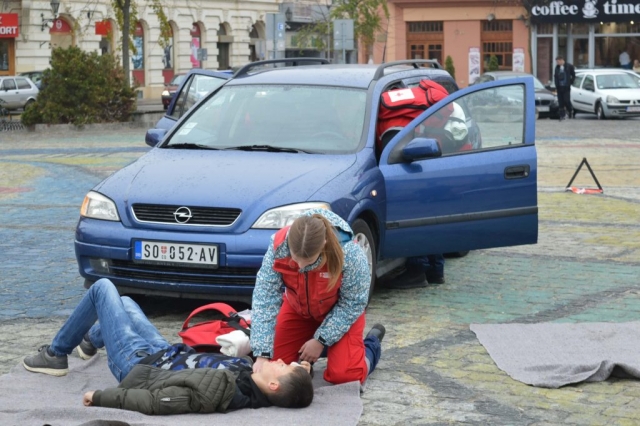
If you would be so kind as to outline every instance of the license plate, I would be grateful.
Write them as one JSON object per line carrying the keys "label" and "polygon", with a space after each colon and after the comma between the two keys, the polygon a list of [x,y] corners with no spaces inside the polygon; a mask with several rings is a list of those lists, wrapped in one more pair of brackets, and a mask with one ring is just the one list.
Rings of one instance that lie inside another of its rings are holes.
{"label": "license plate", "polygon": [[144,263],[191,266],[207,267],[218,268],[218,245],[205,245],[195,244],[137,240],[134,243],[134,254],[133,259],[135,262]]}
{"label": "license plate", "polygon": [[549,106],[539,106],[538,109],[539,112],[549,112],[550,110]]}
{"label": "license plate", "polygon": [[631,107],[627,107],[626,110],[628,112],[640,112],[640,106],[629,106]]}

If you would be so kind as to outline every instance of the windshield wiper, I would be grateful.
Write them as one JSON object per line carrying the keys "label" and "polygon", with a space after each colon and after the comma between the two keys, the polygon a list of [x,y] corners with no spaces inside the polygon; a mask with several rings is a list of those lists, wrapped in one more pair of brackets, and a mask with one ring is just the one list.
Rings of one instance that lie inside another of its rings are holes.
{"label": "windshield wiper", "polygon": [[231,147],[225,149],[230,150],[257,151],[277,152],[298,153],[302,152],[305,153],[311,153],[305,150],[292,148],[280,147],[269,145],[241,145],[243,146]]}
{"label": "windshield wiper", "polygon": [[212,147],[204,144],[188,143],[180,143],[176,144],[172,144],[164,146],[164,148],[185,149],[201,149],[214,150],[218,150],[219,148]]}

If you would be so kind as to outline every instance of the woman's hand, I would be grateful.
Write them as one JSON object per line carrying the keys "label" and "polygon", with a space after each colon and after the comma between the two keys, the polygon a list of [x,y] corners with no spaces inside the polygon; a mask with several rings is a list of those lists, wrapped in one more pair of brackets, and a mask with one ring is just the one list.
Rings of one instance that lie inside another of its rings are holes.
{"label": "woman's hand", "polygon": [[96,391],[89,391],[84,394],[83,401],[83,405],[86,406],[92,406],[93,404],[93,396],[95,392]]}
{"label": "woman's hand", "polygon": [[268,359],[263,357],[257,357],[256,360],[253,365],[253,372],[256,373],[260,372],[264,363],[268,362]]}
{"label": "woman's hand", "polygon": [[304,344],[299,351],[301,361],[306,361],[310,363],[315,363],[318,359],[324,349],[324,345],[315,339],[311,339]]}

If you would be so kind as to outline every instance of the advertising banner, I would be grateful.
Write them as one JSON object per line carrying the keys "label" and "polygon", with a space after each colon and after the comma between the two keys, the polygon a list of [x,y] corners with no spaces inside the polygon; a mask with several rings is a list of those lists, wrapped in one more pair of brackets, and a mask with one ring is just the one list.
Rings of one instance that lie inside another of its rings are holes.
{"label": "advertising banner", "polygon": [[530,14],[530,19],[532,23],[584,23],[607,22],[620,22],[631,21],[640,19],[640,0],[564,0],[554,1],[536,0],[532,2],[529,10]]}
{"label": "advertising banner", "polygon": [[469,85],[473,84],[480,75],[480,47],[469,47]]}
{"label": "advertising banner", "polygon": [[0,38],[14,38],[18,37],[19,33],[19,25],[18,14],[12,13],[8,13],[4,14],[0,13]]}

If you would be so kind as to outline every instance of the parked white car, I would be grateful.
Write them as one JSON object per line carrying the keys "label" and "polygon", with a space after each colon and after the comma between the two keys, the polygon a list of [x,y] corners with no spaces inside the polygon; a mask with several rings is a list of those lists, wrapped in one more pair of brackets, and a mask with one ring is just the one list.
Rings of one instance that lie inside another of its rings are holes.
{"label": "parked white car", "polygon": [[0,107],[11,110],[11,109],[26,108],[36,101],[39,90],[35,84],[30,79],[26,77],[0,76]]}
{"label": "parked white car", "polygon": [[595,113],[599,119],[615,117],[629,117],[640,116],[640,82],[629,73],[622,70],[579,70],[576,74],[576,78],[571,89],[571,100],[573,108],[577,112]]}

